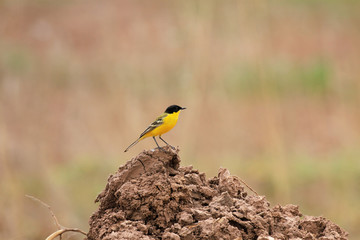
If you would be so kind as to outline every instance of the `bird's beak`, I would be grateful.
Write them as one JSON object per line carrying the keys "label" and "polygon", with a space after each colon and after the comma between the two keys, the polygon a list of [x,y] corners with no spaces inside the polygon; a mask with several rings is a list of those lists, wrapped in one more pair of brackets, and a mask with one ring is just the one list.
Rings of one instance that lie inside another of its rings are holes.
{"label": "bird's beak", "polygon": [[185,110],[186,108],[187,107],[182,107],[181,110]]}

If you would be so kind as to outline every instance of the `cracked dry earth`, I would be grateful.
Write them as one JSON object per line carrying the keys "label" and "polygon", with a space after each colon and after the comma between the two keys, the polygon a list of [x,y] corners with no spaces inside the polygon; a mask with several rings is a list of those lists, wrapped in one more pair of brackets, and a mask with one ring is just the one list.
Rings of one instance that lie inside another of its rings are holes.
{"label": "cracked dry earth", "polygon": [[269,203],[264,196],[259,196],[253,193],[248,194],[239,180],[236,176],[231,176],[228,170],[220,169],[217,177],[206,179],[205,174],[190,167],[180,167],[180,158],[176,149],[164,148],[165,151],[155,150],[144,151],[121,167],[117,172],[109,177],[106,187],[99,195],[95,201],[100,203],[98,210],[91,217],[89,222],[90,228],[87,236],[88,240],[102,239],[106,240],[123,239],[139,239],[148,240],[153,239],[176,240],[183,239],[187,240],[196,239],[253,239],[257,240],[276,239],[320,239],[324,240],[337,239],[347,239],[347,233],[337,225],[322,217],[306,216],[300,213],[298,206],[290,205],[271,207]]}

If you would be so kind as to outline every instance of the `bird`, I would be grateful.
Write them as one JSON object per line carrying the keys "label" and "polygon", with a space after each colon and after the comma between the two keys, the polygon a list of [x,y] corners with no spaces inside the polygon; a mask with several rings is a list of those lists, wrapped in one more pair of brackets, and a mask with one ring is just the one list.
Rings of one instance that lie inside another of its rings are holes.
{"label": "bird", "polygon": [[165,133],[169,131],[176,125],[180,111],[187,109],[185,107],[181,107],[177,105],[172,105],[168,107],[167,107],[164,113],[159,116],[154,122],[149,125],[136,141],[135,141],[127,148],[126,148],[124,152],[126,152],[132,147],[145,138],[149,137],[153,138],[156,144],[159,149],[162,149],[159,145],[155,138],[157,136],[159,136],[160,141],[161,140],[167,145],[174,149],[174,147],[167,143],[161,136]]}

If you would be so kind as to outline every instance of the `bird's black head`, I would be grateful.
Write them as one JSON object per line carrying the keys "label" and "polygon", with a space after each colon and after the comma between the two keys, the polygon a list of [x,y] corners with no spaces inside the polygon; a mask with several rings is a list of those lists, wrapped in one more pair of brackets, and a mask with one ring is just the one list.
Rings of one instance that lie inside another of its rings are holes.
{"label": "bird's black head", "polygon": [[187,109],[182,107],[181,107],[177,105],[172,105],[168,107],[165,111],[165,113],[169,113],[169,114],[177,112],[180,110],[182,110]]}

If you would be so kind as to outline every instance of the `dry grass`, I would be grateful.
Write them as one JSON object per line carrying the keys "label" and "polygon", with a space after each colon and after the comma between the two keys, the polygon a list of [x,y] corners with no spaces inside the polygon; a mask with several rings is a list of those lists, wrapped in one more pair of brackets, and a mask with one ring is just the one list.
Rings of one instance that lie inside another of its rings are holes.
{"label": "dry grass", "polygon": [[359,237],[360,213],[357,206],[360,199],[359,181],[360,103],[359,63],[360,39],[358,10],[360,5],[355,1],[344,3],[333,1],[286,1],[253,3],[238,1],[105,1],[19,1],[0,1],[0,187],[2,195],[0,199],[0,239],[42,239],[54,230],[54,226],[46,220],[47,212],[27,200],[23,195],[28,194],[41,198],[53,207],[60,221],[67,225],[86,229],[89,216],[96,206],[92,201],[104,186],[108,175],[120,165],[143,149],[155,147],[151,140],[141,142],[125,155],[124,150],[153,119],[169,105],[175,103],[188,108],[181,116],[177,127],[163,138],[180,147],[183,164],[192,164],[212,177],[222,165],[249,183],[258,193],[267,195],[273,203],[296,203],[306,214],[326,216],[350,232],[352,240]]}

